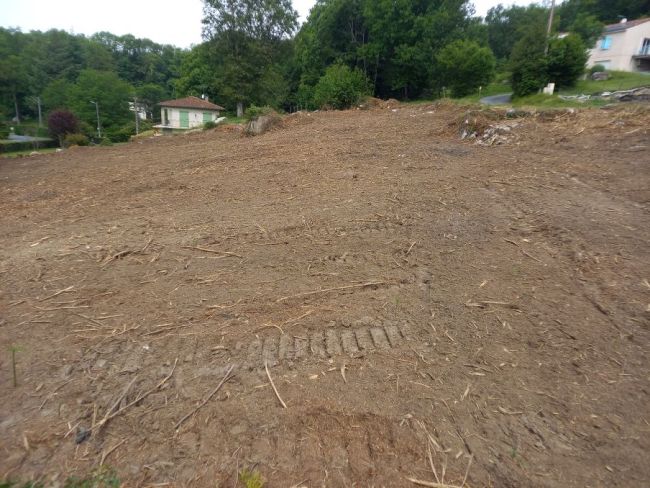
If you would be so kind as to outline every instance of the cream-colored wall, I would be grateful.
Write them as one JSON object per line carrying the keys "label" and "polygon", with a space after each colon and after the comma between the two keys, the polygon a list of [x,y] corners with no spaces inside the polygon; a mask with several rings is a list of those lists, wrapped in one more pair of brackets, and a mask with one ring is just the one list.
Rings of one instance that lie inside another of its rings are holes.
{"label": "cream-colored wall", "polygon": [[181,128],[180,123],[180,111],[185,111],[189,112],[189,127],[191,128],[203,126],[203,112],[210,112],[212,121],[216,120],[219,116],[219,112],[206,110],[181,109],[177,108],[161,107],[161,117],[162,125],[165,125],[164,111],[168,110],[169,127],[176,128]]}
{"label": "cream-colored wall", "polygon": [[607,34],[612,40],[610,49],[605,50],[601,49],[602,36],[597,42],[596,46],[591,50],[588,65],[590,67],[597,64],[604,64],[608,70],[633,71],[639,71],[636,62],[632,57],[640,52],[644,38],[650,38],[650,21],[630,28],[625,31]]}

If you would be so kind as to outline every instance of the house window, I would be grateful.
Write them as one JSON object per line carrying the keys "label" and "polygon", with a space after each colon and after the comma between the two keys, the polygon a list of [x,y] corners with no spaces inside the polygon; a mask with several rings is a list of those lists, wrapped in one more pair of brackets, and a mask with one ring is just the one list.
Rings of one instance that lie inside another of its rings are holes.
{"label": "house window", "polygon": [[608,50],[610,49],[612,44],[612,40],[611,36],[605,36],[601,41],[601,50]]}
{"label": "house window", "polygon": [[169,122],[168,109],[164,109],[164,125],[169,125]]}
{"label": "house window", "polygon": [[639,54],[642,55],[647,56],[645,55],[650,55],[650,38],[645,38],[644,40]]}

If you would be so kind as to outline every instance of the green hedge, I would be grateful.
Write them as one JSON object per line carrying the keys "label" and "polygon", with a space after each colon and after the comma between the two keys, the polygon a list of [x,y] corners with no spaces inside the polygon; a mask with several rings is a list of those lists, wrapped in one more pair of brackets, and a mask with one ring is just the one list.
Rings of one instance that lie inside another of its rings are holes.
{"label": "green hedge", "polygon": [[58,147],[58,143],[52,139],[47,141],[30,142],[16,141],[0,141],[0,153],[8,153],[13,152],[34,150],[47,148],[51,148]]}

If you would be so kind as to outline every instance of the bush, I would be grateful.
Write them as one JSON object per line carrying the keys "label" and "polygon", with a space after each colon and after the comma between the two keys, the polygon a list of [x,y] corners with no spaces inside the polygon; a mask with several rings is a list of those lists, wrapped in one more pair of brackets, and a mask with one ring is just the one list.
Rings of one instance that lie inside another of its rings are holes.
{"label": "bush", "polygon": [[314,103],[314,86],[308,85],[310,84],[301,83],[298,88],[296,99],[299,109],[306,110],[312,110],[317,108]]}
{"label": "bush", "polygon": [[112,146],[113,144],[113,143],[110,138],[106,137],[105,137],[101,139],[99,143],[100,146]]}
{"label": "bush", "polygon": [[274,109],[268,106],[264,106],[260,107],[254,105],[250,105],[245,112],[245,116],[246,120],[250,121],[257,118],[261,116],[270,115],[275,113]]}
{"label": "bush", "polygon": [[10,133],[9,125],[6,122],[0,121],[0,140],[5,139],[7,139]]}
{"label": "bush", "polygon": [[545,33],[540,30],[531,30],[514,45],[511,55],[510,61],[512,89],[516,97],[524,96],[535,93],[544,87],[548,82],[548,77],[547,60],[544,53],[545,39]]}
{"label": "bush", "polygon": [[601,64],[596,64],[589,69],[589,73],[592,74],[599,72],[605,72],[606,70],[605,66]]}
{"label": "bush", "polygon": [[88,137],[83,134],[77,133],[68,134],[64,137],[63,144],[66,147],[75,146],[86,146],[90,143]]}
{"label": "bush", "polygon": [[59,141],[59,145],[63,146],[63,140],[67,134],[79,133],[79,121],[75,115],[71,112],[66,110],[56,110],[51,113],[48,118],[48,129],[51,136]]}
{"label": "bush", "polygon": [[547,62],[548,77],[550,81],[556,83],[558,88],[574,86],[578,79],[583,75],[588,57],[586,46],[580,37],[575,34],[571,34],[561,39],[556,38],[551,40],[548,51]]}
{"label": "bush", "polygon": [[207,130],[214,129],[217,125],[215,121],[208,121],[204,123],[203,128],[205,130]]}
{"label": "bush", "polygon": [[453,97],[464,97],[476,91],[481,86],[485,86],[491,82],[495,74],[496,60],[490,48],[481,46],[476,42],[468,40],[459,40],[449,44],[442,49],[437,58],[441,81],[451,89]]}
{"label": "bush", "polygon": [[335,109],[346,109],[359,103],[362,98],[370,94],[369,83],[364,74],[359,69],[351,69],[347,66],[338,64],[329,67],[316,85],[314,92],[314,102],[317,107],[327,107]]}

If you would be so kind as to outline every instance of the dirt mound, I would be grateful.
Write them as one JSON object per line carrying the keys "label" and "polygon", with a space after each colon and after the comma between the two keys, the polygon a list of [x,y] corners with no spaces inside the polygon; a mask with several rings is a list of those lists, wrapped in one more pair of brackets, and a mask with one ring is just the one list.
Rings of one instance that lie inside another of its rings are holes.
{"label": "dirt mound", "polygon": [[279,127],[282,123],[282,117],[278,114],[274,112],[254,118],[247,123],[244,130],[244,134],[251,136],[255,136],[263,134],[274,128]]}
{"label": "dirt mound", "polygon": [[299,111],[287,115],[284,117],[283,122],[284,126],[288,128],[311,124],[315,121],[316,115],[306,111]]}
{"label": "dirt mound", "polygon": [[398,107],[400,104],[399,100],[393,99],[384,100],[373,97],[368,97],[357,107],[363,110],[384,109],[392,109]]}

